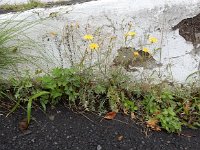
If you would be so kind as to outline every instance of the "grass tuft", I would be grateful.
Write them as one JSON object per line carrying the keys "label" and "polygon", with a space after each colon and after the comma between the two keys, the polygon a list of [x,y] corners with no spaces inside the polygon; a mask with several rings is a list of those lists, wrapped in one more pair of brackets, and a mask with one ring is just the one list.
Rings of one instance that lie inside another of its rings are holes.
{"label": "grass tuft", "polygon": [[29,10],[34,8],[45,7],[45,3],[43,3],[37,0],[29,0],[29,2],[25,4],[15,4],[13,5],[9,4],[5,4],[0,6],[0,10],[9,11],[15,12],[20,11],[24,11]]}

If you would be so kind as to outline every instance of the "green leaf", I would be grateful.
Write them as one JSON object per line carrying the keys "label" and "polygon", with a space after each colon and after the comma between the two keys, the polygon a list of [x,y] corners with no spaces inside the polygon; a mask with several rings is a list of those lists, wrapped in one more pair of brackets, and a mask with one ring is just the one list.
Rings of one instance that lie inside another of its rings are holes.
{"label": "green leaf", "polygon": [[42,106],[44,111],[46,111],[46,103],[45,102],[41,100],[40,102]]}
{"label": "green leaf", "polygon": [[49,92],[45,91],[40,91],[40,92],[35,94],[29,98],[27,106],[27,114],[28,124],[29,124],[31,119],[31,115],[32,101],[33,100],[43,95],[49,94]]}
{"label": "green leaf", "polygon": [[28,125],[30,123],[31,115],[31,111],[32,103],[32,99],[29,99],[27,107],[27,113]]}

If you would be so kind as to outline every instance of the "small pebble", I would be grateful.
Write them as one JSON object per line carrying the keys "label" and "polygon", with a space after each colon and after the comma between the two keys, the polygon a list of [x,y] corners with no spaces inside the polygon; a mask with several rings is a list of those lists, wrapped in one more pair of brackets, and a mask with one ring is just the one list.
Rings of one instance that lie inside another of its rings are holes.
{"label": "small pebble", "polygon": [[71,137],[69,136],[65,137],[68,139]]}
{"label": "small pebble", "polygon": [[97,150],[101,150],[102,149],[101,145],[98,145],[97,148]]}
{"label": "small pebble", "polygon": [[51,121],[54,121],[55,117],[54,115],[50,115],[49,118]]}
{"label": "small pebble", "polygon": [[55,142],[54,141],[54,145],[57,145],[59,143]]}
{"label": "small pebble", "polygon": [[12,140],[16,140],[17,137],[15,135]]}

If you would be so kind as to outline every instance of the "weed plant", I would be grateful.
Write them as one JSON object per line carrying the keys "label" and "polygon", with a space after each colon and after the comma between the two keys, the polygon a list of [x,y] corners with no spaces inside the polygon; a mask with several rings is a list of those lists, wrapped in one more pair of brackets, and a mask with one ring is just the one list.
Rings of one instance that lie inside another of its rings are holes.
{"label": "weed plant", "polygon": [[[3,69],[8,69],[10,66],[15,64],[21,61],[21,58],[16,54],[18,54],[18,50],[19,46],[18,43],[15,43],[17,39],[16,38],[17,33],[18,31],[18,27],[12,27],[6,28],[10,23],[7,21],[0,23],[0,70],[1,72],[5,70]],[[14,43],[12,44],[10,46],[10,43]]]}
{"label": "weed plant", "polygon": [[[27,113],[28,123],[31,119],[31,109],[34,103],[38,102],[45,111],[48,104],[55,106],[62,101],[68,104],[71,108],[75,108],[86,111],[94,111],[100,114],[103,114],[107,112],[122,112],[127,115],[131,115],[133,119],[137,119],[141,120],[147,124],[147,126],[154,130],[159,131],[163,128],[169,132],[180,132],[182,127],[182,126],[197,127],[200,125],[200,91],[196,86],[192,87],[184,88],[180,85],[170,84],[170,82],[163,82],[156,84],[147,81],[140,81],[131,77],[122,65],[117,66],[108,64],[113,60],[112,55],[116,42],[116,35],[104,35],[104,28],[97,28],[93,33],[89,33],[89,26],[85,27],[86,31],[86,35],[78,32],[80,27],[78,24],[74,24],[65,26],[64,31],[61,38],[57,33],[51,33],[51,36],[56,45],[59,57],[59,66],[55,68],[43,76],[36,77],[33,81],[29,74],[19,80],[12,80],[13,89],[15,94],[16,104],[11,111],[12,112],[21,104],[23,103],[27,105]],[[139,60],[143,61],[147,56],[151,56],[161,49],[156,48],[151,51],[149,47],[158,41],[158,39],[152,36],[146,36],[147,44],[133,47],[133,43],[132,42],[137,34],[132,28],[131,23],[128,23],[128,30],[124,31],[124,42],[123,47],[130,47],[134,50],[131,56],[133,59],[130,61]],[[63,54],[67,56],[67,61]],[[141,50],[143,55],[140,54]],[[66,61],[69,65],[66,65]]]}

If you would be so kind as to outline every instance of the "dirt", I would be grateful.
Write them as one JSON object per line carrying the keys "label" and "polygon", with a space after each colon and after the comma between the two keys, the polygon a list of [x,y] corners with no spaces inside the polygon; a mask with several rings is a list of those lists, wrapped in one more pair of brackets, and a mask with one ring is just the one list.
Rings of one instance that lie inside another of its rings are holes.
{"label": "dirt", "polygon": [[179,33],[185,40],[193,43],[194,48],[197,48],[197,45],[200,44],[200,14],[197,15],[191,18],[188,18],[184,19],[172,28],[174,30],[179,29]]}
{"label": "dirt", "polygon": [[7,150],[43,150],[45,149],[52,150],[112,150],[110,149],[119,150],[200,150],[200,129],[196,130],[184,129],[180,135],[167,133],[164,131],[158,132],[152,131],[146,132],[146,130],[127,117],[117,113],[115,120],[105,120],[97,115],[89,113],[74,112],[63,106],[58,106],[54,109],[48,108],[46,114],[39,110],[34,110],[33,113],[34,120],[32,120],[27,132],[23,133],[19,130],[18,123],[26,117],[24,110],[20,110],[6,118],[3,109],[0,110],[0,150]]}

